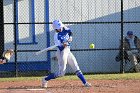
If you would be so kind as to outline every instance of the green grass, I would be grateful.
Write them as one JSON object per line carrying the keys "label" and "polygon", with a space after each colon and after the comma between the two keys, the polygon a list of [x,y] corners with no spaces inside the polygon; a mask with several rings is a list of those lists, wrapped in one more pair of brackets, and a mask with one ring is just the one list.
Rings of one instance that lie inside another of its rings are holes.
{"label": "green grass", "polygon": [[[136,79],[134,80],[139,79],[140,81],[140,73],[127,73],[123,74],[101,74],[89,75],[85,75],[86,79],[91,80],[122,80],[123,78],[123,80]],[[61,79],[65,80],[63,79],[67,80],[72,79],[76,79],[74,80],[79,79],[74,75],[70,76],[72,75],[68,76],[67,76],[59,78],[61,81]]]}
{"label": "green grass", "polygon": [[[89,75],[85,75],[86,79],[91,80],[140,80],[140,73],[127,73],[123,74],[101,74]],[[42,77],[18,77],[14,78],[13,77],[9,78],[2,78],[1,77],[0,82],[3,82],[8,81],[6,82],[11,81],[21,81],[36,80],[41,80]],[[78,80],[78,77],[75,75],[66,75],[66,76],[58,78],[58,80]]]}

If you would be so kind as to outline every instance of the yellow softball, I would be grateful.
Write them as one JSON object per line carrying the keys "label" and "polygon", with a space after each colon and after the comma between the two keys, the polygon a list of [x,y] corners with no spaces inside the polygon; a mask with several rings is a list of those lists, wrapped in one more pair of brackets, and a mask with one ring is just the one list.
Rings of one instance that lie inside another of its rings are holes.
{"label": "yellow softball", "polygon": [[90,49],[94,49],[95,47],[95,46],[92,42],[89,47]]}

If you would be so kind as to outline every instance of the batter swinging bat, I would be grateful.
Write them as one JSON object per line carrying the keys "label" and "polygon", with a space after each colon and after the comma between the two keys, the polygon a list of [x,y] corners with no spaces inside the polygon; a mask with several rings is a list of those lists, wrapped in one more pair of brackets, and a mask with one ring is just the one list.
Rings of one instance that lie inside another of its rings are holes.
{"label": "batter swinging bat", "polygon": [[58,46],[56,45],[52,45],[54,46],[51,46],[47,48],[41,50],[37,52],[36,51],[36,55],[38,55],[46,51],[48,51],[53,49]]}

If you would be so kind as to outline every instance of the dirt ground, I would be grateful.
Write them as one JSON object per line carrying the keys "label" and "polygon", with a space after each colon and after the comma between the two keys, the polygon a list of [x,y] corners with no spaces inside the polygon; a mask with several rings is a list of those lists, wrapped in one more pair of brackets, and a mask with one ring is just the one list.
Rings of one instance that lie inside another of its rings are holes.
{"label": "dirt ground", "polygon": [[89,80],[88,83],[89,81],[92,85],[92,87],[88,88],[83,87],[83,86],[80,81],[81,80],[65,80],[67,81],[59,80],[51,80],[53,81],[49,81],[47,89],[39,87],[41,86],[41,82],[39,81],[22,81],[18,82],[20,81],[13,82],[15,81],[7,82],[0,82],[0,93],[140,93],[140,80]]}

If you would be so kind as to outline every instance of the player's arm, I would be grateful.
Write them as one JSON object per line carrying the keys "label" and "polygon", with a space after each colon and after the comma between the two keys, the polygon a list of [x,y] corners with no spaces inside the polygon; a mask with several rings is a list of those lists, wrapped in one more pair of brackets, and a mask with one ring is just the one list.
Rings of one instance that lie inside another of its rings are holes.
{"label": "player's arm", "polygon": [[72,37],[73,33],[71,32],[69,32],[69,37],[68,42],[72,42]]}
{"label": "player's arm", "polygon": [[68,39],[64,40],[63,45],[65,47],[69,45],[70,43],[71,41],[72,43],[72,35],[73,35],[71,31],[72,30],[69,30],[68,35]]}

